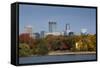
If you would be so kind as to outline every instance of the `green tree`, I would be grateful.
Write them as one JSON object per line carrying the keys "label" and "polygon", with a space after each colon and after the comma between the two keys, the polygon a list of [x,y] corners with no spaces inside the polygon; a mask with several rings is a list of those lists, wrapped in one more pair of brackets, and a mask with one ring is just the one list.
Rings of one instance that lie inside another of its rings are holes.
{"label": "green tree", "polygon": [[29,45],[28,45],[24,43],[20,43],[19,46],[19,56],[30,56],[31,55],[31,51]]}
{"label": "green tree", "polygon": [[47,45],[46,47],[45,41],[44,43],[41,39],[41,42],[36,45],[37,46],[33,48],[32,53],[35,55],[44,55],[48,54],[49,51]]}

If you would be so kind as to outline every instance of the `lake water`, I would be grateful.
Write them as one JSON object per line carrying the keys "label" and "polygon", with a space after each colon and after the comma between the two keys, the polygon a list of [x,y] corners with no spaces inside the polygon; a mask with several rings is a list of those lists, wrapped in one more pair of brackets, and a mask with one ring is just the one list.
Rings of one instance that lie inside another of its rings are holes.
{"label": "lake water", "polygon": [[24,57],[19,57],[19,64],[23,64],[32,63],[42,63],[45,62],[43,63],[47,62],[51,62],[64,61],[76,61],[89,60],[96,60],[96,55],[94,54],[88,54],[84,55],[85,54],[81,55],[63,55],[55,56],[57,55],[53,56],[38,56]]}

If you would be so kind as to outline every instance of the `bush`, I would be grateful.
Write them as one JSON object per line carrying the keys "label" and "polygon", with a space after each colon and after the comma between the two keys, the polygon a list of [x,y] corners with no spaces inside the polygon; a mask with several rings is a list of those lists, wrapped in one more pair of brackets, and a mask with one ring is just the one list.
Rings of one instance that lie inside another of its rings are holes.
{"label": "bush", "polygon": [[19,44],[19,56],[22,56],[20,57],[25,56],[30,56],[31,55],[31,51],[29,45],[25,44],[26,43],[23,43]]}
{"label": "bush", "polygon": [[32,53],[35,55],[44,55],[48,54],[49,51],[47,46],[46,46],[44,42],[40,42],[40,43],[36,45],[36,47],[32,49]]}

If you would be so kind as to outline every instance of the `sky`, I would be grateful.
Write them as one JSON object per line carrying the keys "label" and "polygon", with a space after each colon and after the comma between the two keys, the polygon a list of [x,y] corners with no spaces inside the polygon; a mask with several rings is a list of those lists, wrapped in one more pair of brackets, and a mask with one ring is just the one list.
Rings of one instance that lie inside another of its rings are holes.
{"label": "sky", "polygon": [[87,8],[71,7],[64,7],[48,6],[32,5],[26,5],[20,4],[19,7],[19,33],[23,33],[25,29],[26,26],[32,26],[32,31],[35,32],[39,32],[44,31],[49,32],[48,26],[48,22],[51,21],[57,22],[57,30],[55,31],[59,32],[63,32],[65,29],[66,24],[70,24],[70,31],[71,31],[77,34],[80,33],[81,29],[86,29],[89,34],[95,34],[96,32],[96,9],[92,8]]}

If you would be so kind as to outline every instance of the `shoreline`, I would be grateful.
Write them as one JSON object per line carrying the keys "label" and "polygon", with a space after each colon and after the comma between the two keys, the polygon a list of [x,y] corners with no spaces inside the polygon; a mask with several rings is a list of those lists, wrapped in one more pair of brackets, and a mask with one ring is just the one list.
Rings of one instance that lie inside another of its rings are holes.
{"label": "shoreline", "polygon": [[[88,51],[78,52],[74,52],[62,51],[64,52],[58,51],[55,51],[51,52],[46,55],[30,55],[33,56],[54,56],[59,55],[57,56],[66,55],[88,55],[86,54],[90,55],[88,54],[92,55],[90,54],[96,54],[96,52],[94,51],[90,51],[92,52]],[[25,57],[31,57],[29,56],[22,56]],[[22,57],[21,55],[20,57]]]}
{"label": "shoreline", "polygon": [[84,54],[82,55],[87,54],[96,54],[96,52],[95,51],[89,52],[91,51],[85,51],[87,52],[82,51],[84,52],[51,52],[47,54],[50,55],[79,55],[79,54],[81,55]]}

